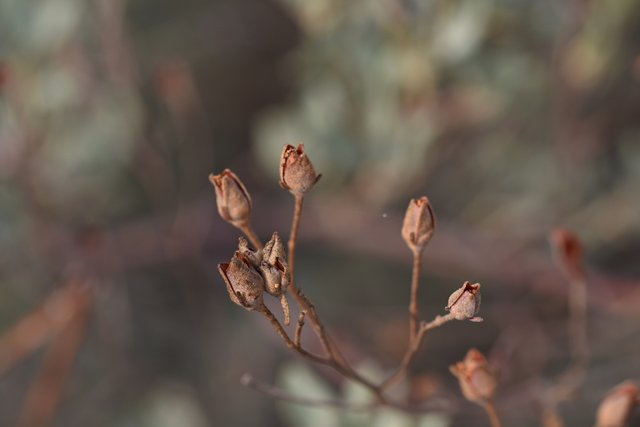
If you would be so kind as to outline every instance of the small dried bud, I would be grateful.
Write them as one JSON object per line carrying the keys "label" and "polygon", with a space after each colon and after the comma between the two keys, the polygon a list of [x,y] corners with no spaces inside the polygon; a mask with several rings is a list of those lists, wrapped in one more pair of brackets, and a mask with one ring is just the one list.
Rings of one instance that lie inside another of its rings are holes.
{"label": "small dried bud", "polygon": [[412,251],[421,251],[432,237],[435,227],[435,217],[431,206],[427,197],[422,197],[418,199],[411,199],[404,218],[401,234],[407,244]]}
{"label": "small dried bud", "polygon": [[225,282],[230,299],[235,303],[250,311],[258,309],[263,303],[264,280],[251,264],[251,261],[244,255],[237,250],[230,262],[219,264],[218,267],[220,273]]}
{"label": "small dried bud", "polygon": [[277,232],[274,232],[271,239],[267,243],[262,251],[262,261],[259,268],[265,283],[265,288],[268,293],[279,298],[284,312],[286,326],[290,323],[290,316],[288,303],[284,294],[288,287],[290,280],[290,276],[284,245]]}
{"label": "small dried bud", "polygon": [[451,294],[448,300],[448,305],[444,308],[453,315],[456,320],[470,320],[478,323],[484,319],[476,316],[479,310],[481,301],[480,287],[480,283],[471,284],[470,282],[466,281],[462,286]]}
{"label": "small dried bud", "polygon": [[491,400],[494,396],[497,385],[495,374],[489,365],[485,357],[476,349],[470,349],[463,360],[449,367],[451,373],[458,379],[461,390],[465,398],[474,402],[481,402]]}
{"label": "small dried bud", "polygon": [[575,235],[569,231],[564,229],[556,229],[550,233],[549,240],[556,256],[557,261],[567,276],[571,279],[578,279],[584,277],[583,262],[583,249],[581,243]]}
{"label": "small dried bud", "polygon": [[287,290],[289,282],[289,273],[284,246],[277,232],[274,232],[271,239],[267,243],[263,249],[262,254],[262,261],[260,265],[260,270],[265,281],[267,292],[274,296],[278,296]]}
{"label": "small dried bud", "polygon": [[252,205],[250,196],[244,185],[236,175],[227,168],[221,174],[217,175],[210,174],[209,179],[215,189],[218,211],[222,219],[238,227],[246,226],[249,222]]}
{"label": "small dried bud", "polygon": [[596,427],[622,427],[626,426],[632,410],[639,403],[640,395],[640,391],[636,385],[632,382],[628,381],[617,386],[606,395],[600,404],[597,413]]}
{"label": "small dried bud", "polygon": [[285,189],[289,191],[296,196],[301,196],[306,192],[320,179],[321,175],[316,174],[315,169],[304,151],[304,145],[300,143],[296,149],[290,145],[285,146],[281,155],[280,166],[280,185]]}

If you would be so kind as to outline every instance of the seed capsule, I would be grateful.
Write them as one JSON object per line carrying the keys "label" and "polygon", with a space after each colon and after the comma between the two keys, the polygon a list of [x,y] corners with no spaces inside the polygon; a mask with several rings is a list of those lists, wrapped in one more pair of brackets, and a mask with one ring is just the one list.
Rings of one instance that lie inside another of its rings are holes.
{"label": "seed capsule", "polygon": [[218,269],[222,277],[225,282],[230,299],[235,303],[250,311],[255,310],[262,306],[263,302],[263,290],[265,285],[262,277],[251,265],[251,261],[244,255],[240,251],[236,251],[230,262],[219,264]]}
{"label": "seed capsule", "polygon": [[290,145],[285,146],[281,155],[280,166],[280,185],[285,189],[289,191],[296,196],[301,196],[306,192],[320,179],[321,175],[316,174],[315,169],[304,151],[304,145],[300,143],[296,149]]}
{"label": "seed capsule", "polygon": [[449,367],[451,373],[458,379],[461,390],[465,398],[474,402],[481,402],[491,400],[494,396],[497,385],[495,374],[489,365],[485,357],[477,349],[470,349],[463,360]]}
{"label": "seed capsule", "polygon": [[558,263],[565,273],[571,279],[578,279],[584,277],[583,262],[583,249],[581,243],[575,235],[566,229],[556,229],[551,232],[549,236],[549,240],[553,249]]}
{"label": "seed capsule", "polygon": [[250,196],[244,185],[236,175],[227,168],[221,174],[217,175],[210,174],[209,179],[215,189],[218,211],[222,219],[232,224],[237,227],[241,227],[245,226],[249,223],[252,204]]}
{"label": "seed capsule", "polygon": [[411,199],[405,214],[401,233],[404,240],[412,251],[422,251],[431,238],[435,229],[435,217],[431,206],[427,197],[422,197],[418,199]]}
{"label": "seed capsule", "polygon": [[640,391],[636,385],[630,380],[617,386],[607,394],[600,404],[597,413],[597,417],[596,427],[623,427],[627,425],[627,422],[634,407],[640,403]]}
{"label": "seed capsule", "polygon": [[262,261],[260,264],[259,269],[265,283],[265,290],[273,296],[280,297],[280,301],[283,309],[286,325],[290,324],[290,316],[288,303],[285,294],[290,281],[290,276],[284,245],[277,232],[274,232],[272,237],[262,250]]}
{"label": "seed capsule", "polygon": [[476,316],[479,310],[481,301],[480,287],[480,283],[471,284],[470,282],[466,281],[462,286],[451,294],[448,300],[448,305],[444,308],[454,316],[456,320],[469,320],[479,322],[483,320],[482,318]]}

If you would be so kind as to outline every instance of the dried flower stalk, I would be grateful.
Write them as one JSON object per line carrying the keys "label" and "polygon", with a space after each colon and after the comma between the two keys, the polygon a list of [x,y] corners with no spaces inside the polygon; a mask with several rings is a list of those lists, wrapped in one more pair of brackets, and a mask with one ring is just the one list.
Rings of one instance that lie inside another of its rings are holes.
{"label": "dried flower stalk", "polygon": [[[367,410],[383,405],[406,411],[414,410],[408,403],[391,400],[384,391],[404,376],[421,345],[427,332],[452,320],[482,320],[476,317],[480,302],[479,285],[466,282],[449,301],[447,308],[451,313],[436,317],[430,322],[419,322],[417,300],[422,253],[435,229],[435,216],[427,198],[412,199],[407,210],[401,233],[413,253],[413,269],[409,309],[409,344],[400,365],[386,380],[379,384],[373,383],[356,372],[342,355],[335,343],[331,340],[312,303],[298,288],[294,275],[297,238],[305,195],[320,178],[300,143],[297,148],[288,145],[283,148],[280,164],[280,185],[294,196],[294,210],[286,254],[278,233],[274,233],[271,239],[263,248],[249,227],[250,197],[244,186],[234,174],[228,170],[210,178],[216,190],[219,213],[223,219],[242,230],[258,250],[254,251],[248,247],[247,242],[241,239],[237,250],[229,263],[219,264],[219,271],[225,283],[230,299],[235,303],[250,311],[256,311],[266,318],[287,346],[309,360],[330,367],[344,376],[366,387],[376,399],[375,405],[361,406]],[[288,306],[285,294],[291,294],[298,308],[299,316],[292,339],[286,329],[266,306],[263,301],[266,296],[281,298],[286,326],[289,322]],[[262,385],[248,376],[243,383],[276,398],[323,406],[348,407],[354,404],[341,402],[321,402],[289,395],[274,388]],[[323,356],[304,349],[301,343],[302,330],[308,322],[324,350]]]}

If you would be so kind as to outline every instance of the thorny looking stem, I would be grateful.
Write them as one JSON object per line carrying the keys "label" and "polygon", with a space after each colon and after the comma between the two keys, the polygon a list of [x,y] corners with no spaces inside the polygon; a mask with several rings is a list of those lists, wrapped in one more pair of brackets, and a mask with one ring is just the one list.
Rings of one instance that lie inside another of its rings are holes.
{"label": "thorny looking stem", "polygon": [[263,245],[258,237],[249,224],[246,225],[238,227],[249,240],[254,247],[258,250],[263,248]]}
{"label": "thorny looking stem", "polygon": [[400,364],[394,373],[390,376],[380,385],[380,389],[383,390],[390,387],[398,381],[403,378],[406,373],[408,368],[419,349],[422,342],[427,332],[448,322],[454,319],[454,315],[450,313],[443,316],[438,316],[432,321],[427,323],[423,322],[420,327],[414,339],[410,343],[404,356]]}
{"label": "thorny looking stem", "polygon": [[417,302],[418,294],[419,280],[421,265],[421,260],[422,250],[416,249],[412,251],[413,253],[413,260],[412,279],[410,299],[409,310],[410,319],[409,326],[409,341],[410,345],[416,339],[418,332],[418,318],[419,318]]}
{"label": "thorny looking stem", "polygon": [[488,400],[483,403],[483,407],[488,416],[490,421],[491,427],[501,427],[501,423],[494,405],[492,401]]}

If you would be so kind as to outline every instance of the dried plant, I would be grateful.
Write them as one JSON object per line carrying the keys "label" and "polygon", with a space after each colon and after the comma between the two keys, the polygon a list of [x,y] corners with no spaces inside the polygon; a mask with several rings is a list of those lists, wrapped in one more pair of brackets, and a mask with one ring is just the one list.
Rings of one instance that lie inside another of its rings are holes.
{"label": "dried plant", "polygon": [[[483,321],[477,315],[480,305],[480,284],[467,282],[452,293],[446,306],[447,314],[439,315],[429,322],[421,321],[418,310],[418,294],[422,254],[435,230],[436,222],[432,207],[426,197],[411,200],[407,209],[401,232],[413,256],[413,267],[409,307],[409,342],[399,366],[382,383],[375,383],[358,373],[346,359],[327,331],[314,305],[297,287],[294,274],[297,236],[302,214],[302,208],[305,195],[320,178],[304,150],[302,143],[297,148],[289,145],[284,146],[280,163],[280,185],[294,196],[294,211],[288,243],[288,256],[277,232],[264,247],[250,227],[249,216],[251,208],[251,199],[245,187],[237,176],[228,170],[210,177],[215,189],[219,212],[222,218],[241,230],[252,243],[255,249],[250,249],[245,238],[240,238],[238,248],[229,262],[219,264],[219,271],[226,285],[231,301],[250,311],[256,311],[266,318],[287,346],[309,360],[329,367],[367,388],[375,397],[376,405],[364,405],[365,410],[380,406],[387,406],[406,411],[419,411],[421,407],[392,399],[387,392],[392,385],[405,376],[428,331],[454,320]],[[309,404],[339,406],[363,410],[362,406],[344,402],[323,402],[292,396],[258,382],[250,376],[245,376],[242,382],[276,398]],[[300,338],[304,327],[308,322],[323,347],[323,354],[317,354],[302,346]],[[287,294],[294,299],[300,314],[292,335],[285,327],[289,322]],[[270,296],[279,298],[284,312],[284,326],[266,306],[263,299]]]}
{"label": "dried plant", "polygon": [[[297,147],[285,145],[280,162],[280,185],[294,196],[294,209],[288,243],[288,254],[278,232],[274,233],[264,246],[250,226],[251,198],[246,188],[239,178],[228,169],[210,178],[215,190],[220,216],[243,232],[255,249],[250,248],[247,240],[240,236],[238,247],[229,262],[219,264],[218,268],[225,284],[231,301],[250,311],[254,311],[264,316],[286,345],[309,361],[332,368],[344,377],[364,386],[375,399],[374,403],[357,403],[338,400],[321,400],[294,395],[259,381],[249,374],[242,376],[242,384],[277,399],[305,405],[334,407],[356,411],[369,411],[388,406],[411,414],[426,410],[425,402],[401,401],[390,396],[389,389],[405,376],[427,333],[453,320],[480,322],[484,319],[478,316],[481,299],[480,284],[466,281],[450,295],[445,309],[448,313],[436,316],[432,321],[421,321],[418,309],[418,297],[422,255],[436,228],[436,221],[433,209],[427,197],[410,200],[401,229],[401,235],[413,255],[413,265],[409,306],[409,336],[408,345],[398,366],[382,382],[374,382],[358,372],[345,357],[327,331],[313,303],[298,288],[294,274],[297,237],[301,219],[304,197],[320,178],[301,144]],[[558,411],[559,404],[570,400],[583,383],[586,375],[589,358],[586,323],[587,315],[587,291],[582,247],[577,238],[567,230],[557,229],[550,234],[550,241],[558,264],[569,282],[569,336],[571,359],[565,371],[547,388],[533,398],[540,401],[542,408],[541,419],[545,427],[565,425]],[[463,395],[466,399],[483,407],[492,427],[501,427],[501,421],[493,402],[498,384],[497,371],[477,349],[470,349],[463,360],[450,366],[451,373],[457,378]],[[623,427],[638,402],[638,389],[634,384],[626,383],[607,394],[598,410],[596,427]],[[302,331],[306,324],[310,325],[323,349],[323,353],[316,353],[301,344]],[[265,298],[276,297],[283,308],[284,326],[265,304]],[[286,328],[290,322],[288,296],[294,299],[299,315],[292,332]]]}

